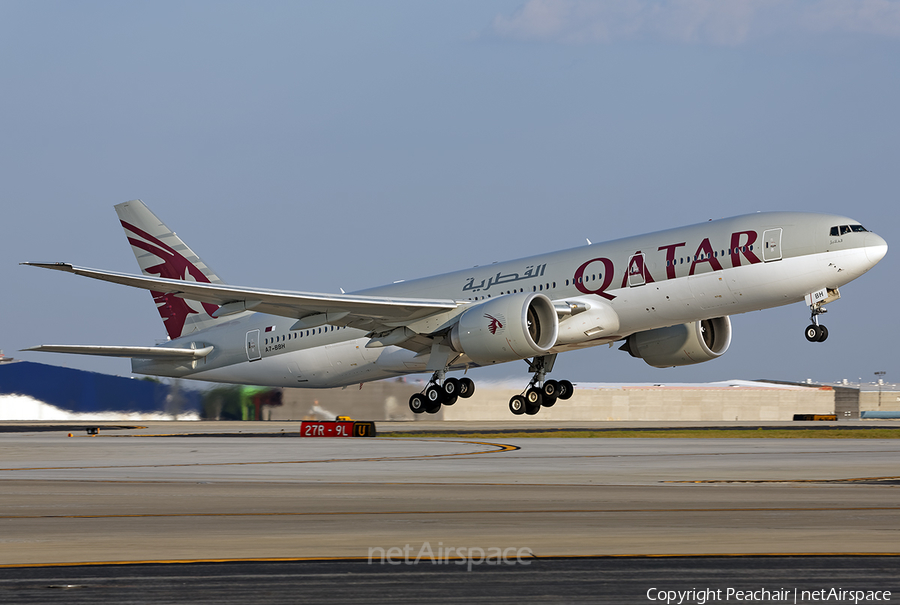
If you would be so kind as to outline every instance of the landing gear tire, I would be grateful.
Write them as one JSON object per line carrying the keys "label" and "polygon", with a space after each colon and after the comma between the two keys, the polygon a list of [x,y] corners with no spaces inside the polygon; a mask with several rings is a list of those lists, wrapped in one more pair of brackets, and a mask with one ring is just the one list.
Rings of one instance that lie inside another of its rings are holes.
{"label": "landing gear tire", "polygon": [[453,398],[459,395],[461,385],[459,380],[455,378],[446,378],[443,383],[443,389],[447,399]]}
{"label": "landing gear tire", "polygon": [[442,387],[436,385],[432,385],[427,387],[424,393],[424,395],[427,401],[432,404],[436,404],[440,405],[444,398],[444,392]]}
{"label": "landing gear tire", "polygon": [[574,392],[574,388],[571,382],[567,380],[562,380],[558,382],[559,391],[558,398],[563,400],[567,400],[572,397]]}
{"label": "landing gear tire", "polygon": [[451,406],[455,404],[458,400],[458,396],[457,395],[453,395],[453,396],[447,398],[443,401],[442,405]]}
{"label": "landing gear tire", "polygon": [[409,402],[409,407],[411,411],[417,414],[420,414],[426,411],[427,401],[423,394],[417,393],[410,397]]}
{"label": "landing gear tire", "polygon": [[526,402],[525,413],[528,415],[534,415],[539,412],[543,401],[543,395],[540,389],[533,387],[527,390],[524,397]]}
{"label": "landing gear tire", "polygon": [[541,388],[542,398],[541,406],[549,408],[553,406],[556,402],[560,394],[560,387],[559,382],[552,380],[546,380]]}
{"label": "landing gear tire", "polygon": [[828,330],[826,326],[820,324],[819,328],[821,333],[820,334],[819,339],[818,337],[817,342],[823,342],[827,339],[828,335]]}
{"label": "landing gear tire", "polygon": [[459,396],[463,398],[469,398],[474,394],[475,390],[475,384],[469,377],[464,377],[459,380]]}
{"label": "landing gear tire", "polygon": [[516,415],[520,415],[525,413],[526,407],[526,402],[524,397],[520,395],[516,395],[509,400],[509,408],[512,413]]}
{"label": "landing gear tire", "polygon": [[[806,329],[805,334],[806,339],[810,342],[819,342],[822,335],[822,331],[820,326],[814,324],[810,324]],[[827,338],[827,331],[826,336]]]}
{"label": "landing gear tire", "polygon": [[549,398],[555,400],[559,395],[559,383],[554,380],[548,380],[543,383],[542,390],[542,394],[545,399]]}
{"label": "landing gear tire", "polygon": [[441,408],[442,404],[439,402],[432,402],[426,405],[425,411],[429,414],[436,414]]}

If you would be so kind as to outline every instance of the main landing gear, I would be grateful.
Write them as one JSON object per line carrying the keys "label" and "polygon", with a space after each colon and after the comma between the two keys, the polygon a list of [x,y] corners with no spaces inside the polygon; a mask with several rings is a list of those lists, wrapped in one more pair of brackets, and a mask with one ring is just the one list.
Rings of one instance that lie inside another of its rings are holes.
{"label": "main landing gear", "polygon": [[811,324],[806,328],[805,333],[806,339],[810,342],[824,342],[828,336],[828,329],[823,325],[819,324],[818,316],[827,312],[822,303],[817,303],[810,306],[811,316]]}
{"label": "main landing gear", "polygon": [[534,374],[528,386],[524,392],[511,398],[509,402],[509,410],[516,415],[526,414],[533,415],[538,413],[542,407],[552,407],[558,399],[568,400],[572,395],[574,390],[572,383],[566,380],[545,380],[546,374],[550,372],[555,361],[556,354],[546,356],[536,357],[529,362],[529,370]]}
{"label": "main landing gear", "polygon": [[438,412],[442,405],[454,405],[459,397],[468,398],[474,394],[475,384],[470,378],[464,377],[460,379],[444,377],[445,371],[436,371],[423,392],[412,395],[409,400],[409,408],[416,414],[426,413],[434,414]]}
{"label": "main landing gear", "polygon": [[[547,380],[545,375],[551,371],[555,361],[556,353],[526,360],[529,364],[529,371],[533,372],[533,377],[523,393],[512,397],[509,402],[509,410],[516,415],[535,415],[543,407],[552,407],[558,399],[567,400],[573,395],[574,389],[573,384],[567,380]],[[475,393],[475,383],[467,377],[459,378],[445,378],[446,370],[436,371],[423,391],[412,395],[409,400],[409,408],[416,414],[427,413],[434,414],[438,412],[442,405],[454,405],[459,398],[469,398]]]}

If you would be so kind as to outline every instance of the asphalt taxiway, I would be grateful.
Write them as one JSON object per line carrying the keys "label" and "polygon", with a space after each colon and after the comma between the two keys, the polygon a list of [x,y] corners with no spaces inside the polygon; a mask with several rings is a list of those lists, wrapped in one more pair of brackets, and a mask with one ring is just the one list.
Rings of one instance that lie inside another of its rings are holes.
{"label": "asphalt taxiway", "polygon": [[[423,560],[445,556],[448,563],[485,553],[521,553],[525,560],[565,557],[792,556],[879,556],[895,579],[900,561],[900,439],[601,439],[507,438],[488,439],[403,437],[300,439],[297,423],[160,423],[137,428],[102,428],[96,437],[73,429],[0,433],[0,571],[58,564],[157,564],[169,562],[236,562],[336,558],[364,563],[391,555],[403,569],[421,552]],[[418,423],[406,423],[398,428],[424,428]],[[379,422],[379,432],[393,428]]]}

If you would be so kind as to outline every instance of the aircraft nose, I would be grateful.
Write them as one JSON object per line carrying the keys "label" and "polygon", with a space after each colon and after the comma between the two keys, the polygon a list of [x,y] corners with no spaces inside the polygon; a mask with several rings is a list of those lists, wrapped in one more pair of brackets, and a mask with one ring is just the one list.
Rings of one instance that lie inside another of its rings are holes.
{"label": "aircraft nose", "polygon": [[869,261],[873,266],[876,264],[885,256],[888,249],[888,245],[884,239],[874,233],[867,233],[864,244],[865,244],[866,255]]}

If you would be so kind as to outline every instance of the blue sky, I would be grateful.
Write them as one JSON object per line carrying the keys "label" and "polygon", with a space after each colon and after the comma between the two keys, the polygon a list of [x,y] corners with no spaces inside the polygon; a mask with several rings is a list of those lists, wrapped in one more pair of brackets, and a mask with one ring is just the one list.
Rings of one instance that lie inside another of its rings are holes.
{"label": "blue sky", "polygon": [[[447,2],[0,2],[2,236],[0,348],[18,358],[128,375],[129,361],[16,352],[40,343],[151,345],[166,336],[148,293],[16,265],[21,260],[64,260],[80,265],[132,272],[137,268],[111,206],[140,197],[229,283],[322,292],[346,291],[547,251],[755,211],[784,209],[848,214],[897,246],[900,157],[900,0],[613,0],[592,2],[548,1]],[[659,370],[606,347],[560,356],[554,375],[578,381],[686,382],[741,378],[873,380],[876,369],[897,380],[898,321],[890,312],[899,290],[894,249],[871,273],[841,289],[845,298],[829,306],[827,344],[811,346],[802,336],[809,314],[802,304],[734,317],[733,346],[723,358],[693,367]],[[526,382],[524,362],[476,373],[477,377],[520,376]]]}

